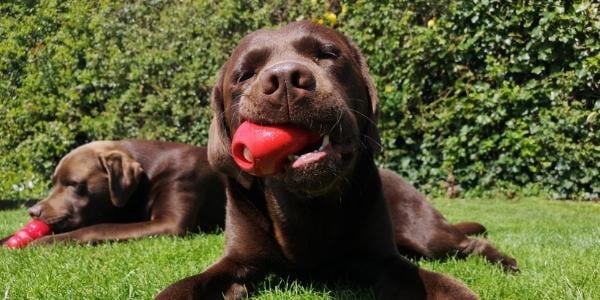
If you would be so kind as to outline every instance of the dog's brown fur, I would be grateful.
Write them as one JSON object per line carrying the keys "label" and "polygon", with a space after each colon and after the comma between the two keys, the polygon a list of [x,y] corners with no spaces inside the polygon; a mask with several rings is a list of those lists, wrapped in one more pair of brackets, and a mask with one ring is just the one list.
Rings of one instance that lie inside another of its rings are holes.
{"label": "dog's brown fur", "polygon": [[[156,299],[243,299],[254,282],[271,273],[326,280],[343,278],[370,286],[378,299],[476,299],[476,295],[461,283],[446,276],[421,269],[401,256],[396,247],[405,248],[421,256],[436,257],[455,252],[466,254],[478,252],[469,248],[470,240],[464,235],[486,230],[477,223],[449,224],[424,200],[423,196],[393,172],[375,168],[373,156],[379,149],[379,135],[376,127],[377,95],[363,57],[351,41],[336,31],[308,22],[296,22],[275,30],[259,30],[244,38],[223,67],[212,95],[213,118],[209,138],[209,162],[227,177],[226,249],[222,258],[202,273],[177,282],[158,295]],[[319,151],[326,154],[318,160],[296,166],[288,164],[282,173],[264,178],[254,177],[238,168],[230,157],[231,137],[241,123],[246,120],[263,124],[291,124],[330,135],[331,145]],[[504,259],[485,255],[488,259],[505,263]]]}
{"label": "dog's brown fur", "polygon": [[124,240],[155,235],[179,235],[200,230],[213,230],[224,226],[225,196],[223,178],[211,169],[207,160],[207,149],[174,143],[136,140],[122,141],[97,141],[78,147],[63,158],[57,166],[52,178],[53,188],[49,196],[29,209],[31,216],[49,223],[55,234],[36,240],[34,244],[45,244],[53,242],[92,243],[110,240]]}
{"label": "dog's brown fur", "polygon": [[503,254],[486,240],[470,238],[466,235],[485,234],[486,230],[483,225],[473,222],[466,222],[451,224],[436,210],[432,207],[421,193],[397,174],[389,170],[381,169],[379,172],[385,197],[388,203],[394,230],[395,241],[399,251],[404,255],[439,259],[455,255],[459,257],[465,257],[469,255],[480,255],[490,262],[499,264],[507,271],[519,271],[516,261],[509,256]]}

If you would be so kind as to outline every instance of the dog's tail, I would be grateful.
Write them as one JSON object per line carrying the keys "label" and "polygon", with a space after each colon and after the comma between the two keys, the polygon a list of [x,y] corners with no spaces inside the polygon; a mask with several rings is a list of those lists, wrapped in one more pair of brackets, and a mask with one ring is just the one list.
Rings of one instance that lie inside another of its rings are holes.
{"label": "dog's tail", "polygon": [[453,224],[453,225],[457,230],[466,235],[484,235],[487,233],[487,229],[481,224],[480,223],[465,221],[467,222],[462,222]]}

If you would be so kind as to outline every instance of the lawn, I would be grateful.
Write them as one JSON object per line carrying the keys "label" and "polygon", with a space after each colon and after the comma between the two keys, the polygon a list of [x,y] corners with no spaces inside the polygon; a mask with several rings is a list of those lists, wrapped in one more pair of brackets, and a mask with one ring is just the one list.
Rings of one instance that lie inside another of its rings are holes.
{"label": "lawn", "polygon": [[[473,220],[482,222],[489,230],[488,238],[501,249],[517,259],[522,271],[517,275],[504,274],[498,267],[489,265],[479,258],[469,258],[465,260],[418,261],[421,266],[451,275],[463,281],[484,299],[600,299],[600,203],[562,202],[533,198],[520,198],[510,200],[464,199],[455,200],[435,199],[434,204],[450,221]],[[59,246],[23,249],[15,251],[0,249],[0,299],[150,299],[170,283],[185,276],[200,272],[219,257],[224,241],[223,234],[204,234],[180,238],[159,237],[123,243],[104,244],[96,246]],[[345,299],[368,298],[369,294],[342,283],[330,288],[317,284],[310,285],[272,277],[263,282],[254,296],[255,299]],[[24,208],[0,210],[0,236],[8,235],[27,221],[28,217]]]}

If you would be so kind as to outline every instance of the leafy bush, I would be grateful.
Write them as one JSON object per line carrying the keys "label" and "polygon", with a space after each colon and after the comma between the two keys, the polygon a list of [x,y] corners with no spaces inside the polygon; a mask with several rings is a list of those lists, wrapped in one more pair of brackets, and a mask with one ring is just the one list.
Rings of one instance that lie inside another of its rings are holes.
{"label": "leafy bush", "polygon": [[379,87],[385,86],[383,97],[383,127],[387,151],[382,158],[383,163],[422,183],[435,185],[450,173],[465,187],[521,186],[536,183],[546,186],[559,198],[572,197],[597,198],[600,191],[600,141],[598,115],[600,111],[600,20],[598,16],[598,5],[585,2],[566,4],[561,1],[533,1],[508,3],[504,1],[459,1],[449,3],[445,9],[433,8],[434,14],[426,15],[405,5],[392,4],[376,10],[385,15],[380,17],[368,16],[356,23],[355,28],[368,28],[376,33],[359,43],[368,45],[371,66],[379,76]]}
{"label": "leafy bush", "polygon": [[205,144],[209,119],[208,98],[216,72],[238,40],[250,30],[299,19],[310,19],[335,27],[352,37],[368,56],[372,73],[379,87],[382,111],[380,126],[385,150],[380,158],[381,164],[395,169],[427,190],[436,189],[451,174],[464,189],[477,190],[539,184],[560,197],[597,198],[600,191],[600,116],[600,22],[597,3],[590,1],[435,1],[359,1],[341,4],[336,1],[245,1],[238,0],[178,2],[165,0],[127,2],[111,0],[93,1],[8,1],[0,4],[0,128],[0,198],[40,197],[47,188],[49,175],[59,158],[76,146],[97,139],[141,138],[179,141],[194,144]]}

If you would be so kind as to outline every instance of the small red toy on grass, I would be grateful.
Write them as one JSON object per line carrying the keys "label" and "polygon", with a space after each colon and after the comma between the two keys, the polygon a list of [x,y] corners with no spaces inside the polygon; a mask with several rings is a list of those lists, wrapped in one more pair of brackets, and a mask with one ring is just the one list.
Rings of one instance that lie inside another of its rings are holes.
{"label": "small red toy on grass", "polygon": [[241,124],[236,131],[232,140],[232,153],[235,161],[243,170],[256,176],[267,176],[272,175],[280,171],[287,157],[319,141],[320,137],[319,133],[310,131],[306,129],[289,125],[259,125],[246,121]]}
{"label": "small red toy on grass", "polygon": [[15,234],[4,243],[4,246],[11,249],[15,249],[24,247],[31,242],[43,236],[47,235],[51,232],[50,228],[47,224],[42,221],[34,219],[32,220],[15,233]]}

